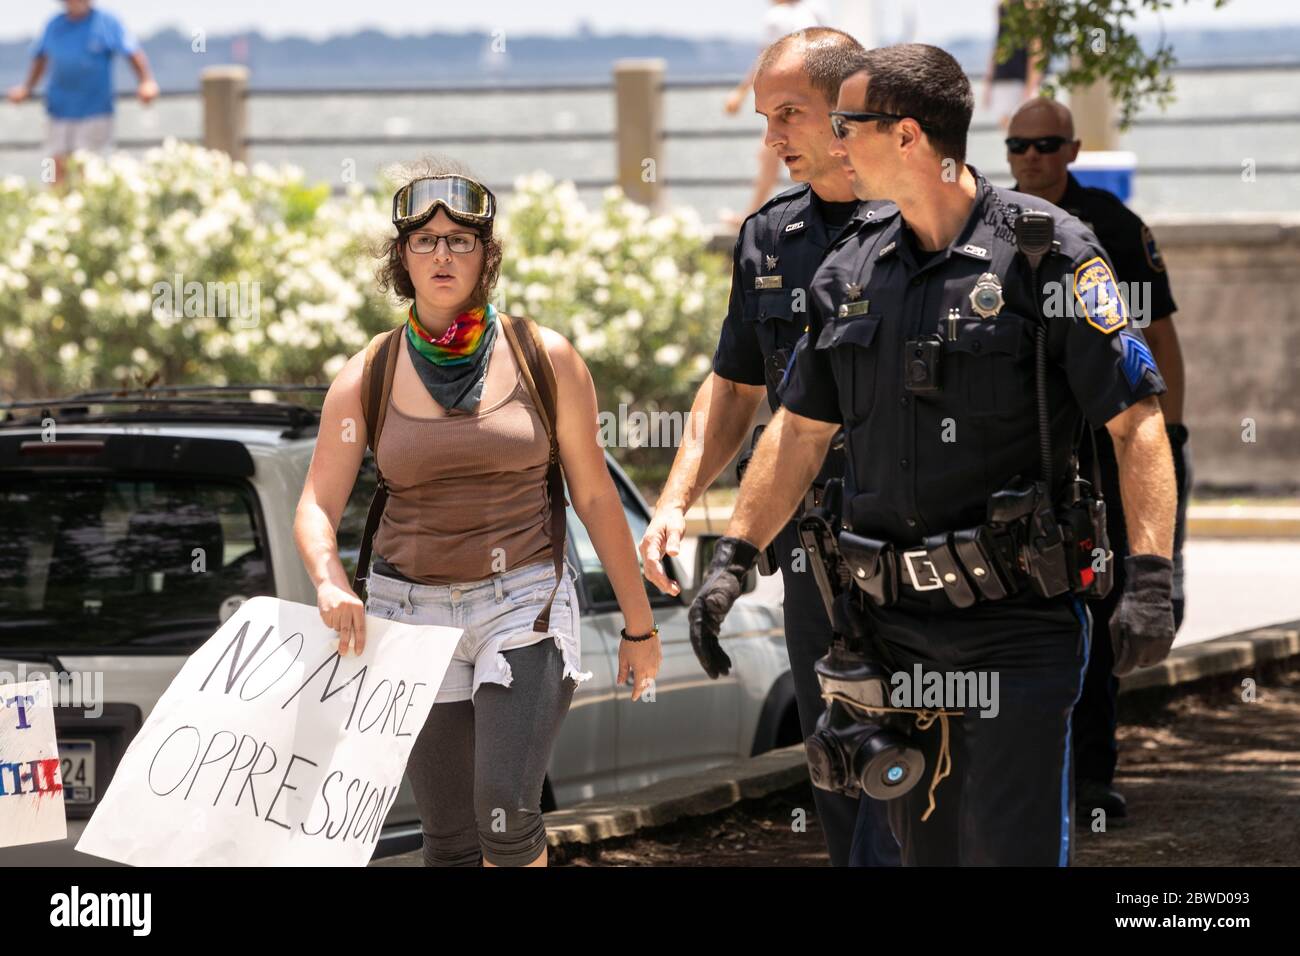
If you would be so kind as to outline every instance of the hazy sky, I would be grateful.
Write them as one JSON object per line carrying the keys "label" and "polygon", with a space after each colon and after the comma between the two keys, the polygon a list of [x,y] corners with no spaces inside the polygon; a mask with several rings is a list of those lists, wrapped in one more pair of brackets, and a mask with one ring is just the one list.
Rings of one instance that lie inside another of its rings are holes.
{"label": "hazy sky", "polygon": [[[757,40],[761,34],[761,16],[768,4],[762,0],[517,0],[476,0],[472,3],[408,0],[106,0],[97,4],[121,16],[135,32],[146,35],[169,25],[188,33],[197,29],[220,33],[253,28],[272,36],[299,35],[316,38],[369,27],[392,33],[504,29],[508,32],[566,34],[584,22],[595,32],[655,32],[696,36],[722,36]],[[844,10],[870,5],[880,19],[878,28],[887,36],[897,35],[909,6],[916,25],[913,39],[936,42],[955,36],[992,33],[994,0],[819,0],[833,24],[843,25]],[[1199,26],[1252,27],[1300,23],[1300,4],[1293,0],[1231,0],[1225,8],[1215,11],[1212,0],[1174,0],[1176,7],[1157,18],[1147,13],[1138,19],[1138,27],[1157,26],[1161,19],[1168,29]],[[32,37],[62,5],[54,0],[0,0],[0,38]]]}

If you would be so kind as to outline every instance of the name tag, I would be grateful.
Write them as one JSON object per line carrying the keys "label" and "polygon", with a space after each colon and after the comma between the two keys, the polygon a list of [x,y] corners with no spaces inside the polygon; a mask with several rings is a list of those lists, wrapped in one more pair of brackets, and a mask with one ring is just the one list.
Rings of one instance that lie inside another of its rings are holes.
{"label": "name tag", "polygon": [[861,300],[853,302],[844,303],[839,306],[837,315],[841,318],[849,317],[866,314],[869,310],[869,300]]}
{"label": "name tag", "polygon": [[755,282],[755,288],[761,290],[782,289],[782,275],[771,275],[769,276],[757,276]]}

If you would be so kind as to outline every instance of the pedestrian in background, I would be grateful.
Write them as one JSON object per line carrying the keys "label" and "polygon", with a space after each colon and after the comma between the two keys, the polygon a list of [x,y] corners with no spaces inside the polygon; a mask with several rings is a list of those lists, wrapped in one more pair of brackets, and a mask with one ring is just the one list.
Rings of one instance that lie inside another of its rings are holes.
{"label": "pedestrian in background", "polygon": [[112,76],[114,55],[126,56],[138,78],[137,96],[146,105],[156,98],[159,91],[147,59],[135,38],[114,15],[92,6],[92,0],[63,0],[64,12],[52,18],[32,48],[32,61],[26,82],[9,90],[8,99],[16,104],[28,99],[48,67],[49,79],[45,101],[48,118],[46,156],[54,159],[54,183],[64,181],[67,157],[77,149],[105,152],[111,149],[113,137],[114,92]]}
{"label": "pedestrian in background", "polygon": [[997,31],[986,74],[982,102],[983,109],[992,113],[1001,129],[1007,128],[1011,116],[1019,106],[1027,100],[1037,96],[1042,75],[1036,64],[1038,46],[1036,42],[1014,49],[1006,61],[998,63],[997,54],[999,44],[1007,30],[1007,10],[1016,0],[1001,0],[997,9]]}

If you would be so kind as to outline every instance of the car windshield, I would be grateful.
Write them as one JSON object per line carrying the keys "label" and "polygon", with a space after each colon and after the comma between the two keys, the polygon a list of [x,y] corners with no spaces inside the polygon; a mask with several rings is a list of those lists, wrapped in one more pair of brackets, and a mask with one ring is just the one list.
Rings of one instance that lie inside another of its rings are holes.
{"label": "car windshield", "polygon": [[266,547],[255,518],[251,490],[240,484],[199,479],[160,480],[97,476],[42,476],[39,481],[0,477],[0,656],[9,648],[39,649],[53,653],[89,653],[112,646],[131,646],[140,650],[188,650],[211,635],[238,602],[259,594],[274,594]]}

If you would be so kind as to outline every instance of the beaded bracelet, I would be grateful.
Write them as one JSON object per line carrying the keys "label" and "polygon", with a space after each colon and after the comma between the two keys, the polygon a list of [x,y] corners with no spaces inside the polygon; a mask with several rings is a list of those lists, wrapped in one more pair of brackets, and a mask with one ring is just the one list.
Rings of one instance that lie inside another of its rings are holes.
{"label": "beaded bracelet", "polygon": [[637,636],[632,636],[628,635],[625,628],[621,628],[620,632],[622,639],[633,642],[639,642],[647,640],[653,637],[658,637],[659,631],[657,624],[652,626],[651,631],[643,635]]}

